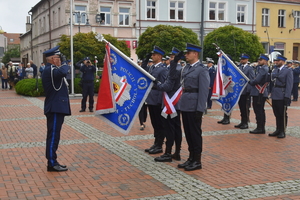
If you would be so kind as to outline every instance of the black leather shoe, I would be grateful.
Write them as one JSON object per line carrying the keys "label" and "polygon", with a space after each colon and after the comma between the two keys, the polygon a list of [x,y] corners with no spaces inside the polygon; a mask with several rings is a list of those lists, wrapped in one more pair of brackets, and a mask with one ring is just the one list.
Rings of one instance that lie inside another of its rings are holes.
{"label": "black leather shoe", "polygon": [[67,168],[67,166],[65,165],[61,165],[59,162],[58,164],[59,166],[63,168]]}
{"label": "black leather shoe", "polygon": [[78,112],[84,112],[86,111],[82,109]]}
{"label": "black leather shoe", "polygon": [[285,138],[285,132],[280,132],[277,136],[277,138]]}
{"label": "black leather shoe", "polygon": [[249,133],[254,134],[264,134],[265,133],[265,129],[255,128],[257,129],[253,129],[255,130],[249,132]]}
{"label": "black leather shoe", "polygon": [[270,134],[267,135],[269,136],[274,137],[279,135],[280,131],[278,130],[276,130],[276,131]]}
{"label": "black leather shoe", "polygon": [[164,154],[159,157],[156,157],[154,160],[158,162],[172,162],[172,155],[167,153]]}
{"label": "black leather shoe", "polygon": [[93,109],[89,109],[89,112],[93,112]]}
{"label": "black leather shoe", "polygon": [[224,120],[224,117],[223,119],[217,122],[217,123],[222,124]]}
{"label": "black leather shoe", "polygon": [[243,125],[242,121],[240,124],[234,126],[235,128],[239,128]]}
{"label": "black leather shoe", "polygon": [[59,165],[54,165],[56,166],[47,166],[47,171],[52,172],[58,172],[67,171],[68,169],[69,168],[64,168]]}
{"label": "black leather shoe", "polygon": [[243,124],[238,128],[243,129],[248,129],[248,125],[247,124]]}
{"label": "black leather shoe", "polygon": [[145,152],[149,152],[150,150],[155,148],[157,146],[154,144],[149,148],[145,149]]}
{"label": "black leather shoe", "polygon": [[225,119],[222,123],[224,125],[230,124],[230,120],[229,119]]}
{"label": "black leather shoe", "polygon": [[202,166],[200,162],[198,161],[192,161],[190,164],[185,167],[184,166],[185,171],[192,171],[198,169],[202,169]]}
{"label": "black leather shoe", "polygon": [[179,161],[181,160],[181,158],[180,154],[179,154],[176,153],[172,154],[171,158],[172,156],[172,159]]}
{"label": "black leather shoe", "polygon": [[192,161],[191,160],[187,160],[187,161],[181,164],[178,164],[178,168],[184,168],[189,165]]}
{"label": "black leather shoe", "polygon": [[290,101],[297,101],[297,99],[293,99]]}
{"label": "black leather shoe", "polygon": [[156,147],[154,148],[150,150],[149,149],[149,154],[155,154],[162,153],[163,152],[162,147],[158,146],[154,146]]}

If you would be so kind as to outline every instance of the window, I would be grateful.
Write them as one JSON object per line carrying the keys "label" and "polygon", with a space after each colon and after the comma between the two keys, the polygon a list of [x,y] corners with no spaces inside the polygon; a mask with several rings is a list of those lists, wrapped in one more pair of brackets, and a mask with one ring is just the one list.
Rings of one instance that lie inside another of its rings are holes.
{"label": "window", "polygon": [[280,52],[283,57],[284,55],[284,53],[285,43],[275,43],[274,46],[275,44],[274,49],[274,51]]}
{"label": "window", "polygon": [[14,42],[14,38],[13,40],[11,37],[10,42]]}
{"label": "window", "polygon": [[209,5],[209,20],[221,21],[225,21],[225,9],[226,3],[220,2],[210,2]]}
{"label": "window", "polygon": [[261,43],[264,49],[266,54],[269,54],[269,43],[267,42],[263,42]]}
{"label": "window", "polygon": [[129,25],[129,8],[119,8],[119,25]]}
{"label": "window", "polygon": [[170,19],[173,20],[183,20],[184,12],[184,2],[171,1],[170,4]]}
{"label": "window", "polygon": [[269,26],[269,9],[265,8],[263,8],[262,11],[262,26]]}
{"label": "window", "polygon": [[111,25],[111,8],[109,7],[100,7],[100,15],[101,19],[100,24],[105,25]]}
{"label": "window", "polygon": [[294,28],[300,28],[300,11],[294,11],[294,20],[295,18],[294,24]]}
{"label": "window", "polygon": [[75,23],[77,24],[81,23],[79,24],[85,24],[87,19],[86,10],[86,6],[79,5],[75,5]]}
{"label": "window", "polygon": [[246,23],[246,18],[245,20],[246,14],[246,6],[244,5],[238,5],[237,8],[237,23]]}
{"label": "window", "polygon": [[147,1],[147,19],[155,19],[156,17],[156,1]]}
{"label": "window", "polygon": [[279,10],[278,13],[278,27],[285,27],[285,10]]}

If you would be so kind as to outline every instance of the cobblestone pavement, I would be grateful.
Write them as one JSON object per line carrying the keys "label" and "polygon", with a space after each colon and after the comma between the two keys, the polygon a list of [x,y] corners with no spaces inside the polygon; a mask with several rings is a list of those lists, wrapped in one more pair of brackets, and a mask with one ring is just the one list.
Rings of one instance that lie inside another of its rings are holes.
{"label": "cobblestone pavement", "polygon": [[[46,127],[46,120],[43,114],[43,97],[35,98],[19,96],[13,91],[0,91],[0,192],[0,200],[25,199],[132,199],[190,199],[228,200],[241,199],[262,199],[267,200],[284,199],[300,199],[300,135],[298,127],[300,103],[294,101],[288,111],[289,120],[286,139],[269,138],[266,134],[258,135],[249,134],[249,129],[243,130],[235,129],[234,125],[239,123],[239,110],[233,111],[230,125],[221,125],[216,123],[223,115],[218,105],[213,104],[213,109],[208,111],[203,120],[204,149],[202,159],[203,169],[190,172],[175,167],[180,163],[186,160],[188,155],[185,139],[183,139],[182,156],[182,161],[174,161],[170,163],[156,163],[153,159],[156,155],[149,155],[143,151],[153,143],[152,129],[148,118],[145,130],[140,132],[137,119],[129,135],[124,135],[116,131],[89,112],[80,113],[80,98],[71,99],[72,116],[66,118],[63,126],[58,154],[59,162],[68,166],[69,171],[59,173],[46,171],[45,147]],[[266,128],[268,134],[274,131],[275,118],[269,105],[266,105],[267,121]],[[251,110],[250,130],[255,128],[254,112]]]}

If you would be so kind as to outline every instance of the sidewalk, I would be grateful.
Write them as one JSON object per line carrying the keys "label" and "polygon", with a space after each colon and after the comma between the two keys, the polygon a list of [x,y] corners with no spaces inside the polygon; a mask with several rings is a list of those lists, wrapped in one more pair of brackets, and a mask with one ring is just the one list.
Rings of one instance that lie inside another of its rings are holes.
{"label": "sidewalk", "polygon": [[150,155],[143,150],[153,144],[153,136],[150,121],[148,116],[145,130],[140,132],[138,119],[128,135],[124,135],[113,129],[89,112],[79,113],[81,98],[71,99],[72,116],[66,118],[63,126],[58,154],[59,162],[68,166],[69,172],[46,172],[45,144],[46,132],[46,119],[43,113],[44,97],[35,98],[20,96],[10,90],[0,92],[0,200],[27,199],[57,199],[61,200],[72,199],[118,200],[125,199],[196,199],[223,200],[246,199],[281,200],[290,199],[300,199],[300,139],[299,118],[300,102],[292,102],[292,106],[288,110],[288,120],[287,137],[283,139],[272,138],[267,135],[275,130],[275,119],[271,107],[266,104],[267,121],[266,126],[267,134],[258,135],[248,134],[249,130],[255,129],[255,122],[253,110],[250,115],[250,129],[242,130],[233,127],[240,122],[239,111],[235,110],[232,115],[231,124],[227,125],[216,124],[224,116],[217,105],[213,103],[213,109],[208,111],[203,120],[203,126],[204,146],[202,159],[203,169],[189,172],[177,168],[178,164],[187,159],[188,155],[186,141],[183,137],[182,161],[174,161],[170,163],[158,163],[153,160],[157,155]]}

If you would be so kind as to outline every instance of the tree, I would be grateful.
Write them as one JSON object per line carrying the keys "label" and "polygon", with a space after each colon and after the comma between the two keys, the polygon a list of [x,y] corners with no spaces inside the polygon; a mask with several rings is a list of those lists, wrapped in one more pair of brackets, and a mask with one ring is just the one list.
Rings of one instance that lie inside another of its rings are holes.
{"label": "tree", "polygon": [[250,62],[257,61],[259,54],[264,53],[264,49],[259,41],[259,37],[255,35],[245,31],[239,28],[229,25],[230,26],[219,27],[221,28],[216,29],[208,34],[207,35],[204,40],[204,57],[210,57],[217,61],[216,47],[211,43],[216,43],[225,53],[230,55],[234,61],[237,61],[242,53],[247,53],[250,57]]}
{"label": "tree", "polygon": [[19,45],[14,47],[13,47],[6,51],[4,57],[3,55],[2,62],[4,63],[8,63],[11,59],[12,58],[20,58],[20,47]]}
{"label": "tree", "polygon": [[[85,57],[90,57],[92,63],[95,59],[96,55],[99,62],[98,66],[102,66],[105,53],[105,42],[101,42],[99,41],[95,38],[96,34],[97,33],[90,32],[88,33],[77,33],[73,38],[73,40],[74,64]],[[103,34],[103,35],[105,39],[116,47],[126,55],[130,58],[130,51],[125,41],[118,41],[117,38],[110,36],[112,35]],[[61,38],[61,42],[57,44],[60,45],[60,50],[67,58],[71,58],[70,43],[70,36],[68,35],[62,35]]]}
{"label": "tree", "polygon": [[155,45],[160,47],[161,48],[167,53],[171,52],[172,48],[175,47],[179,49],[180,50],[184,50],[186,46],[186,43],[190,43],[198,45],[200,44],[197,34],[190,29],[180,26],[162,25],[158,25],[154,27],[148,27],[145,32],[141,35],[138,41],[138,46],[136,50],[136,53],[140,59],[143,59],[147,54],[153,50],[153,46]]}

